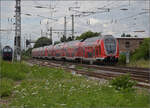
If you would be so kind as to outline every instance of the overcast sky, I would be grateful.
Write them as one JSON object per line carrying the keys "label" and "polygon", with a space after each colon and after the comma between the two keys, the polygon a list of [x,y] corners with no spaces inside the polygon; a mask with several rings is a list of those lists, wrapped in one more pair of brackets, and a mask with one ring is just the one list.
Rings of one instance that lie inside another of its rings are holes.
{"label": "overcast sky", "polygon": [[[129,0],[123,1],[112,0],[98,1],[74,1],[69,1],[47,0],[40,1],[42,0],[22,0],[21,5],[21,9],[22,35],[22,40],[25,38],[27,39],[31,37],[33,41],[34,40],[35,40],[41,36],[41,29],[43,32],[43,36],[45,36],[45,32],[46,34],[48,28],[52,27],[54,29],[64,29],[64,16],[67,16],[67,30],[71,30],[71,15],[73,14],[78,15],[82,13],[83,11],[82,16],[75,17],[75,36],[79,35],[84,32],[90,30],[94,32],[102,32],[102,34],[111,34],[116,37],[121,37],[119,36],[123,33],[129,34],[136,35],[139,37],[148,37],[150,33],[150,24],[149,20],[150,20],[149,14],[150,14],[149,4],[149,0],[142,0],[132,1],[134,0],[127,1]],[[1,32],[0,39],[1,37],[2,46],[9,45],[13,47],[14,32],[12,30],[16,27],[12,24],[15,23],[15,1],[13,0],[1,0],[1,29],[6,29],[10,31]],[[57,41],[62,35],[63,31],[58,34],[59,33],[53,33],[53,41]],[[46,17],[57,19],[57,21],[52,20],[48,20]],[[71,35],[71,31],[67,31],[67,36]],[[41,6],[45,8],[36,8],[36,6]],[[88,15],[87,12],[93,12],[93,14]],[[70,7],[79,7],[77,8],[73,8],[69,10]],[[134,32],[136,31],[146,31],[144,32]],[[30,16],[24,15],[26,14],[30,14]],[[24,43],[22,42],[22,46],[24,46]],[[44,16],[45,17],[40,17],[40,16]],[[110,9],[110,11],[107,10]],[[75,10],[77,11],[72,11]]]}

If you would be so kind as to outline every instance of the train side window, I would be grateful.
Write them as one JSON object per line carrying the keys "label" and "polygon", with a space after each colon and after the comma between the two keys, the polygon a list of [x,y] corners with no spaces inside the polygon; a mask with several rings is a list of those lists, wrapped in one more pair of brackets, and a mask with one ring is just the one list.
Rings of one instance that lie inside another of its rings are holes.
{"label": "train side window", "polygon": [[128,41],[126,42],[125,43],[125,47],[128,48],[130,47],[130,42]]}

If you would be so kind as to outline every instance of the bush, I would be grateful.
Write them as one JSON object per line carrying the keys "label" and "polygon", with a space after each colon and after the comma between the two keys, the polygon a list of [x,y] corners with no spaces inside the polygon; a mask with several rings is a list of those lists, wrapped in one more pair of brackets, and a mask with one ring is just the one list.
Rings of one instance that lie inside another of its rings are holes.
{"label": "bush", "polygon": [[133,67],[137,67],[150,68],[150,60],[147,60],[142,59],[135,61],[131,61],[128,65],[128,66]]}
{"label": "bush", "polygon": [[13,81],[9,79],[3,78],[2,80],[1,78],[0,85],[0,97],[3,97],[10,96],[13,88]]}
{"label": "bush", "polygon": [[33,48],[29,48],[28,50],[24,51],[22,51],[23,58],[26,58],[24,59],[31,57],[31,53]]}
{"label": "bush", "polygon": [[143,42],[139,47],[139,48],[135,50],[135,53],[134,51],[131,57],[132,60],[135,61],[141,59],[145,59],[145,60],[149,59],[150,53],[150,38],[146,38],[146,40],[145,38]]}
{"label": "bush", "polygon": [[44,46],[51,45],[52,44],[52,40],[46,37],[41,37],[39,38],[38,39],[35,43],[34,46],[34,48],[42,47]]}
{"label": "bush", "polygon": [[126,64],[126,55],[124,54],[120,54],[119,61],[118,63],[121,64]]}
{"label": "bush", "polygon": [[111,85],[117,90],[133,90],[133,86],[137,85],[136,84],[136,82],[131,80],[130,75],[124,75],[117,77],[114,79],[110,81],[110,85]]}
{"label": "bush", "polygon": [[78,37],[76,37],[76,40],[86,39],[89,38],[99,36],[101,35],[101,33],[89,31],[83,33]]}

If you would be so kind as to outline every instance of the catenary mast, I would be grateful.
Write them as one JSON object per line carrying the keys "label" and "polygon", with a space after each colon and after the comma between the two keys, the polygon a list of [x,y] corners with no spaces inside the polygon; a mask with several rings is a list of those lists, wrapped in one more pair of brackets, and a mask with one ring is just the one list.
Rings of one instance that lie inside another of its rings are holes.
{"label": "catenary mast", "polygon": [[14,44],[15,48],[14,46],[15,50],[14,55],[14,59],[18,61],[21,61],[21,0],[16,0],[16,4],[15,9],[16,7],[15,14],[16,12],[15,17],[15,21],[16,19],[15,24],[15,40]]}

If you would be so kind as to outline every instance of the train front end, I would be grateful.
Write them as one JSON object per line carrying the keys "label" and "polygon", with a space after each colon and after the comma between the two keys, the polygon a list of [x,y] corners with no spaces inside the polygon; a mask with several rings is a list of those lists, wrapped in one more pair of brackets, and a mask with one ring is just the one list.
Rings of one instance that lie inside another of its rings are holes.
{"label": "train front end", "polygon": [[12,48],[9,46],[5,46],[2,51],[2,56],[3,60],[7,60],[11,61],[12,60],[13,52]]}
{"label": "train front end", "polygon": [[111,35],[105,35],[102,40],[102,45],[103,49],[102,47],[103,50],[102,55],[104,59],[103,58],[103,62],[107,63],[114,64],[118,62],[119,54],[119,47],[117,39],[115,38]]}

